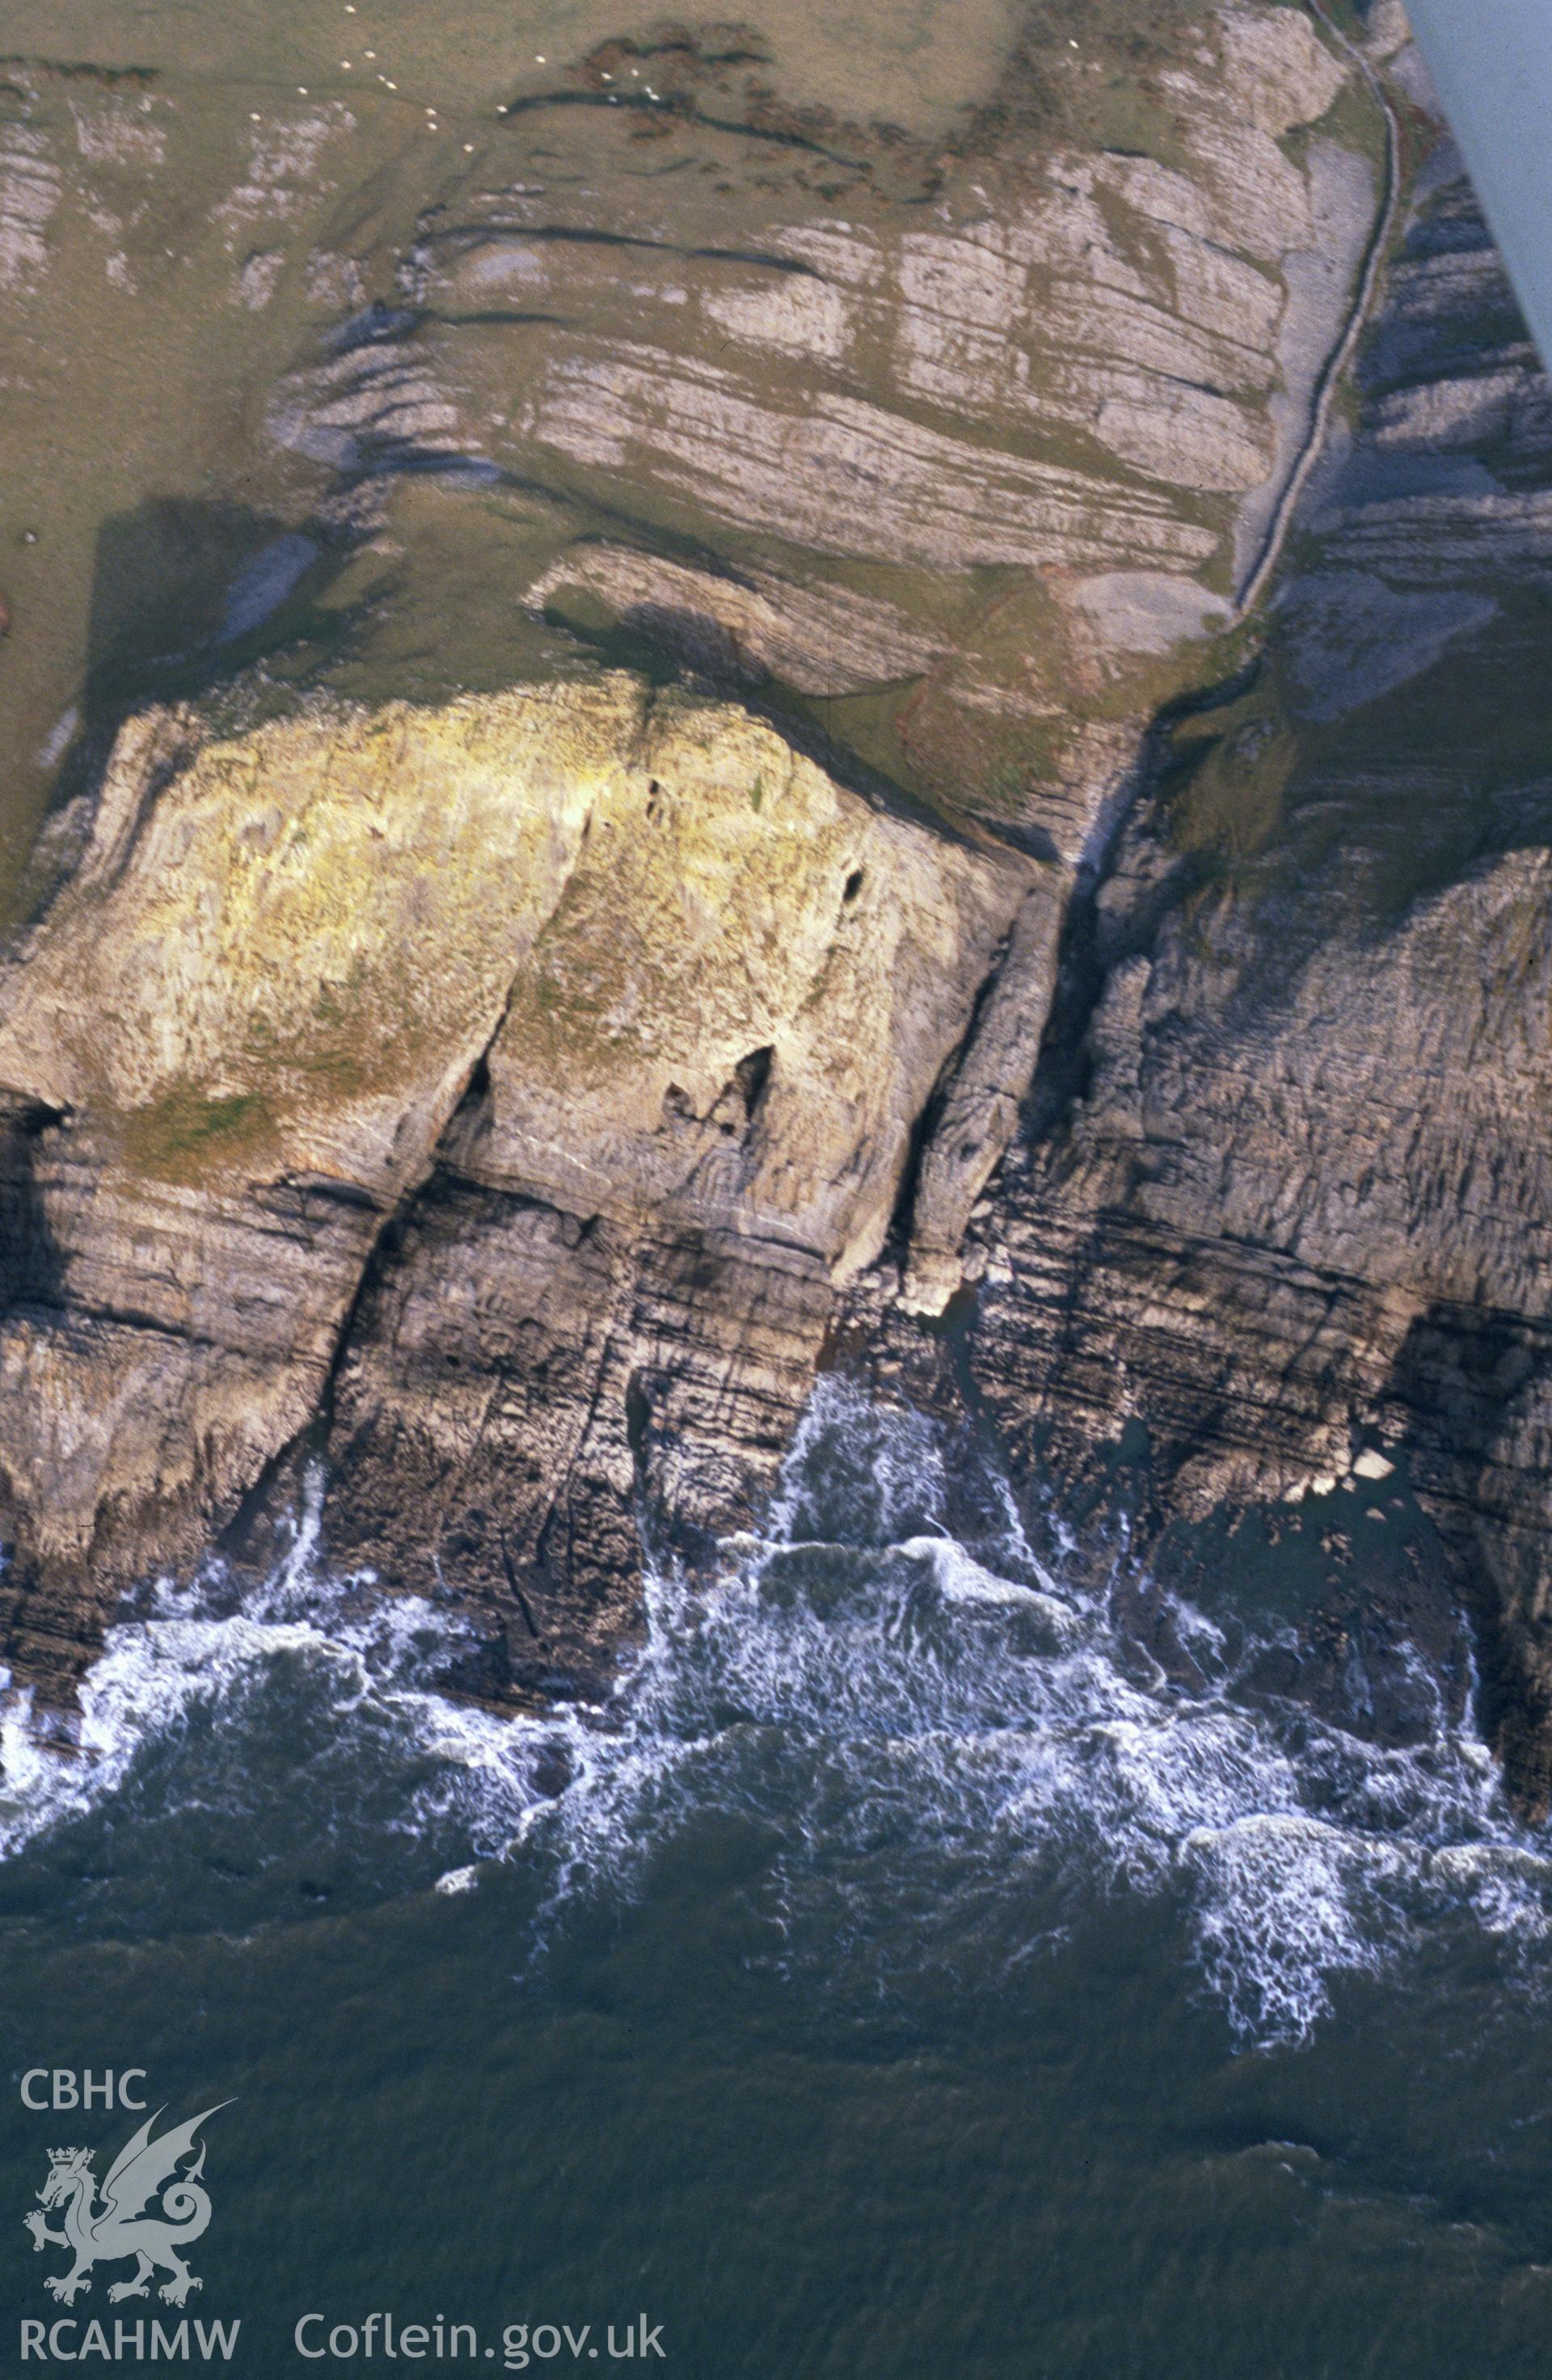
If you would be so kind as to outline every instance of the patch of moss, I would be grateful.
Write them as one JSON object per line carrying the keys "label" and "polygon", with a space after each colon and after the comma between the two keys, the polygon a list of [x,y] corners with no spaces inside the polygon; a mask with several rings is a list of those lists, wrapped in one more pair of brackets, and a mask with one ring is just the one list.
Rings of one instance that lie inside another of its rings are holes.
{"label": "patch of moss", "polygon": [[155,1100],[130,1112],[123,1121],[123,1144],[126,1160],[136,1170],[154,1178],[188,1185],[201,1179],[212,1165],[225,1165],[249,1153],[256,1152],[270,1137],[273,1123],[268,1103],[260,1093],[242,1093],[212,1099],[196,1085],[182,1082]]}
{"label": "patch of moss", "polygon": [[1168,811],[1172,839],[1180,850],[1207,856],[1230,873],[1267,848],[1282,831],[1287,794],[1301,762],[1299,739],[1264,677],[1249,694],[1184,721],[1175,732],[1173,782]]}

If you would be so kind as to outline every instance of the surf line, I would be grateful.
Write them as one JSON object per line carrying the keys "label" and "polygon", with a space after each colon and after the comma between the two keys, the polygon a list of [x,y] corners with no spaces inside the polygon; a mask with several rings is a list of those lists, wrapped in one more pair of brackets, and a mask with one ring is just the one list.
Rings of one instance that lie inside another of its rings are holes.
{"label": "surf line", "polygon": [[1364,53],[1334,24],[1324,0],[1305,0],[1309,9],[1331,41],[1357,68],[1381,110],[1386,133],[1383,200],[1372,228],[1345,324],[1316,381],[1308,431],[1274,508],[1260,552],[1238,594],[1231,626],[1239,626],[1254,610],[1281,556],[1294,512],[1325,443],[1335,395],[1371,311],[1395,223],[1400,190],[1400,140],[1399,116],[1378,73]]}

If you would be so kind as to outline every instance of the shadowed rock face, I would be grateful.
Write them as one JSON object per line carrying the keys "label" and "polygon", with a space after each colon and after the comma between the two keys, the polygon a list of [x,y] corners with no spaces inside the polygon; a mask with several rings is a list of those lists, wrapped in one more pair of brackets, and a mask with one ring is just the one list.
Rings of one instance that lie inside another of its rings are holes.
{"label": "shadowed rock face", "polygon": [[[1037,1123],[970,1233],[984,1269],[971,1361],[987,1401],[1025,1452],[1081,1474],[1133,1418],[1153,1437],[1165,1511],[1192,1513],[1309,1496],[1338,1512],[1355,1462],[1400,1463],[1440,1529],[1482,1630],[1487,1690],[1516,1788],[1538,1808],[1548,1791],[1547,1360],[1547,828],[1544,601],[1531,561],[1552,461],[1545,387],[1466,186],[1440,155],[1415,204],[1360,372],[1355,424],[1333,446],[1302,518],[1259,675],[1170,729],[1097,891],[1061,1046],[1049,1049]],[[1423,589],[1432,609],[1424,634],[1411,634]]]}
{"label": "shadowed rock face", "polygon": [[[83,285],[113,184],[123,273],[141,275],[127,192],[176,168],[207,200],[182,268],[220,285],[222,368],[242,350],[245,499],[160,496],[103,528],[88,667],[48,748],[67,768],[0,996],[0,1441],[8,1660],[62,1698],[121,1589],[229,1531],[251,1547],[306,1453],[323,1456],[334,1559],[469,1606],[480,1647],[463,1683],[500,1698],[590,1687],[633,1623],[644,1542],[691,1551],[754,1518],[819,1366],[836,1352],[993,1420],[1019,1474],[1087,1482],[1126,1429],[1148,1439],[1152,1524],[1340,1497],[1355,1466],[1397,1464],[1437,1524],[1480,1622],[1505,1751],[1532,1802],[1552,1776],[1545,1009],[1549,808],[1543,726],[1552,407],[1394,6],[1371,9],[1364,48],[1402,140],[1392,188],[1383,109],[1352,55],[1291,6],[1063,9],[1048,0],[952,138],[791,97],[755,33],[622,35],[407,150],[396,100],[305,93],[261,116],[236,184],[212,117],[134,81],[73,85],[28,66],[0,116],[0,304],[35,344],[57,287]],[[1322,391],[1387,225],[1399,225],[1352,373],[1324,418]],[[21,601],[3,663],[63,703]],[[148,552],[181,558],[142,602]]]}

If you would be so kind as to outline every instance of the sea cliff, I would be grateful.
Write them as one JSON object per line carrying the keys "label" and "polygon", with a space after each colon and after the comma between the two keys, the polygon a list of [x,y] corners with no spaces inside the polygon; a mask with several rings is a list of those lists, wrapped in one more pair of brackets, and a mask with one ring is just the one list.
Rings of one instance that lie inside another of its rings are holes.
{"label": "sea cliff", "polygon": [[[636,1624],[642,1567],[755,1523],[819,1369],[842,1358],[892,1394],[906,1381],[995,1431],[1018,1479],[1081,1490],[1130,1432],[1148,1446],[1147,1527],[1285,1510],[1389,1464],[1422,1500],[1476,1624],[1511,1781],[1539,1806],[1552,1779],[1544,1050],[1547,824],[1538,695],[1552,523],[1552,405],[1398,10],[1386,0],[1349,38],[1321,12],[1182,6],[1033,13],[994,94],[945,140],[788,104],[755,38],[675,30],[604,42],[439,164],[435,187],[374,171],[227,259],[246,308],[293,311],[248,424],[271,501],[222,533],[227,575],[213,613],[147,655],[115,648],[77,720],[0,983],[6,1144],[0,1430],[6,1661],[62,1707],[122,1593],[162,1568],[258,1556],[305,1460],[322,1462],[334,1562],[464,1604],[479,1643],[461,1683],[498,1701],[599,1690]],[[34,200],[53,164],[54,67],[18,67],[5,303],[40,305],[88,232]],[[74,97],[123,174],[140,99],[111,85]]]}

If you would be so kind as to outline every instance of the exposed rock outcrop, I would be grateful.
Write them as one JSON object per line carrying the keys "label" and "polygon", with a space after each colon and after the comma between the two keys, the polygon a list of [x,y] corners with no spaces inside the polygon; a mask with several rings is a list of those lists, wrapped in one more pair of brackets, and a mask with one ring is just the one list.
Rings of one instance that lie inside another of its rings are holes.
{"label": "exposed rock outcrop", "polygon": [[[200,1554],[307,1447],[325,1456],[331,1552],[387,1584],[462,1597],[480,1641],[465,1682],[501,1697],[588,1686],[632,1623],[645,1539],[692,1548],[751,1518],[836,1333],[866,1360],[992,1417],[1020,1475],[1085,1476],[1124,1432],[1147,1440],[1154,1523],[1337,1495],[1356,1467],[1395,1463],[1434,1517],[1480,1621],[1500,1736],[1527,1800],[1552,1786],[1552,1249],[1546,1226],[1545,581],[1552,538],[1552,403],[1391,7],[1359,51],[1293,6],[1172,8],[1162,34],[1094,22],[1011,63],[996,105],[936,144],[782,105],[756,49],[684,31],[609,44],[445,158],[433,191],[381,158],[289,254],[312,157],[348,179],[341,111],[272,128],[212,219],[234,310],[293,308],[294,338],[254,407],[275,515],[235,540],[209,619],[151,651],[152,675],[270,656],[240,727],[197,702],[94,692],[36,878],[55,888],[0,983],[0,1464],[7,1660],[63,1696],[123,1585]],[[0,299],[33,304],[60,236],[59,165],[42,114],[0,140]],[[112,93],[115,173],[160,128]]]}
{"label": "exposed rock outcrop", "polygon": [[979,1390],[1023,1457],[1082,1474],[1131,1422],[1150,1435],[1161,1512],[1194,1513],[1334,1493],[1365,1458],[1401,1463],[1452,1550],[1482,1633],[1489,1700],[1518,1791],[1544,1807],[1552,1773],[1552,1577],[1546,1563],[1548,1303],[1552,1254],[1546,1232],[1548,811],[1537,694],[1546,638],[1526,555],[1546,500],[1545,395],[1470,195],[1446,154],[1417,205],[1364,363],[1356,431],[1335,447],[1307,509],[1260,675],[1174,725],[1095,900],[1088,955],[1069,986],[1066,1040],[1049,1051],[1033,1135],[1004,1178],[997,1208],[972,1226],[982,1281],[970,1355]]}
{"label": "exposed rock outcrop", "polygon": [[927,188],[884,199],[881,159],[831,178],[800,135],[778,138],[750,94],[739,123],[721,67],[709,84],[676,42],[634,48],[583,78],[587,97],[526,99],[395,260],[395,298],[340,325],[274,395],[267,419],[281,445],[348,475],[459,470],[514,516],[543,490],[545,513],[526,522],[527,603],[580,626],[617,624],[691,665],[763,679],[818,701],[894,691],[844,726],[868,760],[926,797],[1020,827],[1076,865],[1105,820],[1085,739],[1097,718],[1137,735],[1163,687],[1193,674],[1192,650],[1221,630],[1307,442],[1315,390],[1340,337],[1380,216],[1384,126],[1351,68],[1299,10],[1260,6],[1182,11],[1175,42],[1138,70],[1101,22],[1050,60],[1067,118],[1029,138],[987,127],[938,155]]}
{"label": "exposed rock outcrop", "polygon": [[[453,1544],[460,1585],[544,1642],[544,1664],[619,1620],[637,1572],[637,1486],[691,1529],[744,1517],[806,1394],[832,1289],[875,1257],[887,1233],[919,1119],[1028,880],[1029,864],[871,809],[747,715],[614,678],[370,716],[319,707],[228,741],[200,740],[192,714],[147,714],[121,736],[80,863],[5,984],[0,1070],[11,1104],[12,1300],[0,1333],[0,1452],[20,1657],[66,1670],[120,1586],[160,1561],[193,1559],[293,1440],[333,1419],[340,1548],[420,1581]],[[549,1625],[552,1577],[564,1585],[569,1626]]]}

